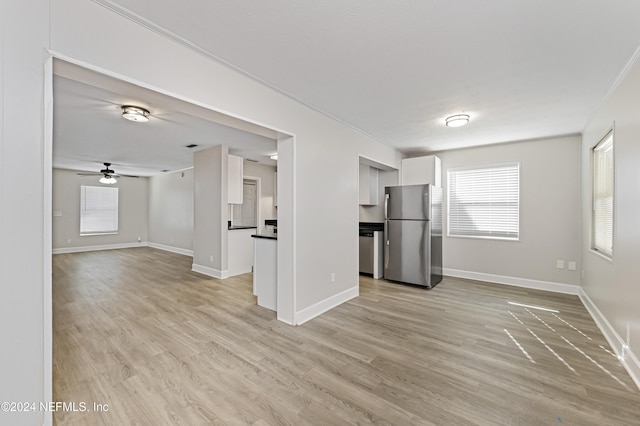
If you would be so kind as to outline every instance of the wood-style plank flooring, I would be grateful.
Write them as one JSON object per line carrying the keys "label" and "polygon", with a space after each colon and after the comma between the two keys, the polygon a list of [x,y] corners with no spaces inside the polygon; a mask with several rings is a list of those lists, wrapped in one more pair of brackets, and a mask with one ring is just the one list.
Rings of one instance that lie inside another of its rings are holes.
{"label": "wood-style plank flooring", "polygon": [[[90,412],[55,412],[56,425],[366,425],[640,425],[640,394],[577,297],[451,278],[429,290],[361,277],[360,296],[296,328],[276,321],[274,313],[256,305],[250,274],[221,281],[190,272],[192,258],[148,248],[55,255],[53,284],[54,338],[54,401],[86,402]],[[108,412],[91,412],[94,402],[108,405]],[[514,305],[510,302],[555,309],[557,313]]]}

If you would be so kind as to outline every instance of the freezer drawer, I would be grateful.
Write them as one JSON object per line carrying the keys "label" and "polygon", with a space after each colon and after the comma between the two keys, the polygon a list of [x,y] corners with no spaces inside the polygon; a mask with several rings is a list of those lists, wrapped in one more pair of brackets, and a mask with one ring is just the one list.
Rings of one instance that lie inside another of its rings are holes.
{"label": "freezer drawer", "polygon": [[438,243],[434,244],[437,253],[432,251],[431,222],[414,220],[387,220],[385,224],[386,228],[384,279],[423,286],[430,288],[436,285],[441,279],[441,253],[438,248]]}

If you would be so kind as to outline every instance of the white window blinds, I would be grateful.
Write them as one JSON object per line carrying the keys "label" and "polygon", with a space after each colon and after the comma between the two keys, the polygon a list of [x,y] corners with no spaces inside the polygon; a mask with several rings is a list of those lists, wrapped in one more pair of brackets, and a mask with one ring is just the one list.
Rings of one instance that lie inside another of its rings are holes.
{"label": "white window blinds", "polygon": [[118,188],[109,187],[83,186],[81,188],[80,223],[80,235],[114,233],[118,233]]}
{"label": "white window blinds", "polygon": [[460,169],[448,170],[448,235],[455,236],[519,240],[519,163],[507,163],[497,165]]}
{"label": "white window blinds", "polygon": [[608,257],[612,257],[613,251],[613,219],[614,197],[614,172],[613,149],[613,134],[609,133],[606,137],[593,148],[592,158],[593,164],[593,184],[592,241],[592,249]]}

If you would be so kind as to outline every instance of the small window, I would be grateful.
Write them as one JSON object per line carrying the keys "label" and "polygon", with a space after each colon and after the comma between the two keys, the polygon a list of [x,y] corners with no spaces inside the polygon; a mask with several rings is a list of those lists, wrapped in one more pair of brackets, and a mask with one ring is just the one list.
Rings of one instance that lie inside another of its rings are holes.
{"label": "small window", "polygon": [[519,162],[462,169],[448,170],[448,236],[514,240],[519,240]]}
{"label": "small window", "polygon": [[115,234],[118,232],[118,188],[109,187],[83,186],[81,188],[80,223],[80,235]]}
{"label": "small window", "polygon": [[600,141],[592,150],[592,171],[593,175],[592,200],[592,250],[611,258],[613,254],[613,232],[614,188],[613,132],[611,132]]}

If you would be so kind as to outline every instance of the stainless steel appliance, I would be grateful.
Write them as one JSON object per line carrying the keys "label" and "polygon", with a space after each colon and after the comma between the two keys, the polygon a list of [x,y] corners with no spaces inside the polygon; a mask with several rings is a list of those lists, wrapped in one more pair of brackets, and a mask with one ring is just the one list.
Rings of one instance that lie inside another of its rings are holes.
{"label": "stainless steel appliance", "polygon": [[384,250],[383,245],[384,244],[383,233],[384,225],[381,223],[360,223],[359,234],[359,273],[369,275],[376,279],[383,277],[383,254]]}
{"label": "stainless steel appliance", "polygon": [[394,186],[385,188],[385,242],[384,279],[423,286],[431,288],[441,281],[442,277],[442,189],[429,184],[425,185]]}

